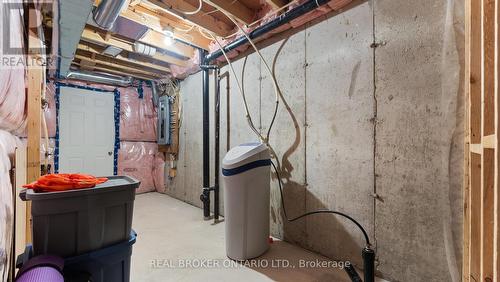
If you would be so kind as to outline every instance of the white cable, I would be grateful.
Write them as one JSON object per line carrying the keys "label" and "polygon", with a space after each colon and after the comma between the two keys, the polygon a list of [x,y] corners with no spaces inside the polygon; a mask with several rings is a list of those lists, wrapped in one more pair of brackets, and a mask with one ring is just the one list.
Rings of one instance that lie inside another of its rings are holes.
{"label": "white cable", "polygon": [[[279,104],[279,98],[280,96],[278,84],[274,74],[269,66],[267,62],[262,55],[259,50],[254,43],[250,38],[248,35],[241,27],[232,17],[232,16],[225,12],[226,11],[221,10],[221,12],[225,14],[238,28],[244,35],[247,39],[253,48],[259,56],[264,63],[265,66],[270,76],[271,76],[275,93],[275,103],[276,103],[272,119],[269,126],[265,139],[263,139],[264,143],[268,144],[268,142],[271,130],[274,123],[278,108]],[[221,47],[221,51],[224,53],[223,47],[219,45]]]}
{"label": "white cable", "polygon": [[[261,141],[267,145],[271,153],[271,158],[275,159],[277,163],[277,167],[281,170],[281,164],[276,152],[269,142],[269,140],[265,138],[260,133],[255,127],[252,120],[248,109],[248,105],[246,99],[243,88],[234,69],[231,61],[228,57],[222,46],[218,40],[213,34],[209,33],[209,36],[217,43],[225,58],[228,64],[236,82],[239,92],[242,97],[245,110],[246,119],[249,125],[252,130],[258,137]],[[200,33],[204,32],[199,28]],[[276,114],[276,109],[275,112]]]}
{"label": "white cable", "polygon": [[[210,32],[209,31],[209,36],[215,41],[221,50],[230,68],[230,69],[234,76],[238,89],[243,101],[245,112],[245,116],[249,125],[252,130],[258,137],[261,141],[265,143],[265,139],[255,127],[249,111],[248,106],[245,95],[240,82],[232,64],[218,39]],[[203,30],[199,29],[200,33],[204,34],[203,33]]]}
{"label": "white cable", "polygon": [[199,0],[199,5],[197,9],[193,11],[181,11],[183,10],[173,9],[175,10],[186,15],[192,15],[196,14],[201,11],[203,3],[203,1],[201,0]]}

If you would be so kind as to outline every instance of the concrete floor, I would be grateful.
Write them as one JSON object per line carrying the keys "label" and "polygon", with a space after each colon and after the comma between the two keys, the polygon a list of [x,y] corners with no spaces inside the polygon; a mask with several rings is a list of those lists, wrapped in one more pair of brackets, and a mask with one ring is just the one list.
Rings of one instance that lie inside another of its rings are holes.
{"label": "concrete floor", "polygon": [[[225,254],[224,237],[224,222],[214,225],[212,221],[205,221],[201,219],[202,213],[200,209],[163,194],[155,193],[149,193],[136,196],[134,215],[133,228],[138,234],[137,241],[133,248],[131,275],[131,281],[241,281],[350,281],[345,271],[324,257],[282,241],[274,241],[269,251],[252,265],[244,266],[239,265],[228,259]],[[304,267],[306,263],[330,262],[329,266]],[[183,266],[183,262],[192,262],[192,266]]]}

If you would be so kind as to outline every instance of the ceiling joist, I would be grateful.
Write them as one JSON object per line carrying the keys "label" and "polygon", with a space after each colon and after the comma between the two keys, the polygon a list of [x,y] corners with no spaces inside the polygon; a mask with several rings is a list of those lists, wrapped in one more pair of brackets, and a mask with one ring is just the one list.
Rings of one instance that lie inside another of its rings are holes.
{"label": "ceiling joist", "polygon": [[[115,69],[111,67],[107,66],[104,66],[97,64],[90,70],[95,71],[96,71],[122,76],[128,76],[144,80],[154,80],[159,78],[154,76],[148,75],[143,75],[131,72],[127,72],[120,69]],[[83,64],[84,61],[76,60],[72,62],[72,66],[79,68],[84,69]]]}
{"label": "ceiling joist", "polygon": [[266,1],[273,9],[277,9],[282,7],[286,5],[287,4],[285,0],[266,0]]}
{"label": "ceiling joist", "polygon": [[128,72],[140,74],[148,76],[152,76],[160,78],[166,76],[157,73],[145,70],[140,69],[136,67],[127,66],[116,62],[111,61],[98,60],[93,60],[93,59],[77,53],[75,56],[76,59],[78,59],[82,61],[89,61],[93,62],[95,61],[96,65],[100,65],[110,67]]}
{"label": "ceiling joist", "polygon": [[[93,43],[101,45],[109,45],[125,50],[129,52],[135,53],[134,46],[133,48],[133,43],[123,41],[112,37],[107,40],[99,33],[95,31],[89,29],[85,29],[82,34],[82,40],[84,41]],[[188,65],[188,61],[180,59],[174,56],[157,52],[152,57],[153,59],[167,63],[182,66],[184,67]]]}
{"label": "ceiling joist", "polygon": [[171,72],[169,68],[164,66],[143,61],[135,60],[130,59],[121,55],[118,55],[114,57],[110,56],[102,55],[102,50],[100,50],[94,46],[91,46],[87,44],[79,44],[77,54],[85,55],[89,56],[89,54],[97,61],[102,61],[102,60],[106,61],[115,60],[122,63],[127,64],[133,65],[144,68],[150,69],[156,72],[165,73],[169,73]]}
{"label": "ceiling joist", "polygon": [[[129,8],[130,12],[124,12],[120,15],[134,21],[141,23],[145,23],[152,29],[161,32],[166,29],[173,30],[174,34],[174,38],[187,42],[204,49],[208,51],[211,40],[201,35],[197,29],[191,28],[192,24],[187,23],[180,19],[167,13],[159,13],[143,5],[138,5]],[[131,12],[133,12],[138,15],[134,16]]]}
{"label": "ceiling joist", "polygon": [[202,1],[224,12],[229,14],[236,19],[246,24],[251,24],[254,19],[256,13],[245,5],[238,1],[216,0],[204,0]]}
{"label": "ceiling joist", "polygon": [[[123,11],[120,15],[125,18],[141,24],[147,25],[149,29],[143,38],[139,40],[140,42],[175,53],[188,58],[192,57],[193,53],[195,49],[189,45],[179,42],[174,41],[171,45],[166,45],[165,42],[167,35],[164,34],[164,30],[168,27],[174,28],[180,25],[173,22],[164,20],[163,24],[159,18],[145,13],[140,13],[128,9]],[[208,49],[209,40],[203,37],[195,30],[192,36],[193,42],[195,38],[197,43],[204,46],[202,48]],[[176,36],[174,31],[174,33],[174,39]]]}
{"label": "ceiling joist", "polygon": [[181,11],[193,11],[198,8],[182,0],[147,0],[151,3],[166,11],[171,14],[176,16],[179,18],[189,22],[203,28],[220,36],[225,36],[230,34],[233,27],[211,15],[203,12],[201,12],[191,15],[186,15]]}

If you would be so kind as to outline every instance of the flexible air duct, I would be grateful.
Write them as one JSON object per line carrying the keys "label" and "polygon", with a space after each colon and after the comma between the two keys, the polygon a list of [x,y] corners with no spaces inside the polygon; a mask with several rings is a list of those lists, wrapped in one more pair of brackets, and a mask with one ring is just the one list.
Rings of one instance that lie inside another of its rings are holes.
{"label": "flexible air duct", "polygon": [[100,4],[94,9],[93,14],[93,18],[96,24],[100,27],[104,29],[109,30],[112,28],[114,23],[122,10],[128,2],[127,0],[102,0]]}
{"label": "flexible air duct", "polygon": [[151,57],[155,55],[156,53],[156,48],[139,42],[135,42],[133,46],[135,52],[143,55]]}

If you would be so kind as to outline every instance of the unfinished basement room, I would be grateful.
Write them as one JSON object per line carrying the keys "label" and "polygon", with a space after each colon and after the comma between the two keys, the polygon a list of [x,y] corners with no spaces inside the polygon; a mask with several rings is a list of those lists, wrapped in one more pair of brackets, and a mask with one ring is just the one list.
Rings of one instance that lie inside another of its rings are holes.
{"label": "unfinished basement room", "polygon": [[222,282],[278,281],[283,282],[500,282],[500,114],[500,0],[7,0],[0,1],[0,282]]}

